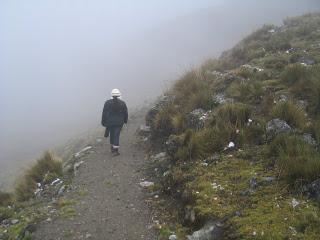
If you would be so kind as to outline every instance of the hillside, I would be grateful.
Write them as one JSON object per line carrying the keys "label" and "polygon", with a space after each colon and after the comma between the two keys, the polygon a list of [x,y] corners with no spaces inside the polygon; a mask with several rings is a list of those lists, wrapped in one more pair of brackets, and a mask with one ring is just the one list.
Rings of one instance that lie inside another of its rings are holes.
{"label": "hillside", "polygon": [[320,12],[284,20],[281,26],[265,25],[244,39],[232,49],[223,53],[219,59],[210,59],[201,66],[186,73],[159,100],[146,116],[146,122],[150,129],[149,141],[152,167],[155,173],[154,178],[158,183],[151,189],[161,193],[157,206],[163,210],[162,222],[159,227],[161,239],[242,239],[318,239],[320,222],[320,154],[319,150],[320,134]]}

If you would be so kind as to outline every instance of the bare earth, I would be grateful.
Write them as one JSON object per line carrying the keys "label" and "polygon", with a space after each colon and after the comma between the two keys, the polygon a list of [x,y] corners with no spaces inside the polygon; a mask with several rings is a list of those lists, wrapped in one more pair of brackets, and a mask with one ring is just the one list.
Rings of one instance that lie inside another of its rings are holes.
{"label": "bare earth", "polygon": [[139,182],[144,178],[142,169],[146,163],[143,151],[135,146],[137,140],[135,132],[141,122],[141,119],[136,119],[131,121],[127,129],[123,129],[121,136],[121,155],[113,158],[109,148],[108,139],[103,138],[103,142],[94,146],[93,151],[81,159],[84,161],[73,180],[71,191],[67,193],[65,197],[69,199],[77,199],[74,207],[76,211],[76,215],[71,218],[67,218],[59,217],[49,222],[45,221],[40,223],[34,235],[34,239],[43,240],[84,239],[107,240],[133,240],[140,239],[151,240],[156,239],[152,226],[152,217],[151,210],[147,203],[144,190],[139,186]]}

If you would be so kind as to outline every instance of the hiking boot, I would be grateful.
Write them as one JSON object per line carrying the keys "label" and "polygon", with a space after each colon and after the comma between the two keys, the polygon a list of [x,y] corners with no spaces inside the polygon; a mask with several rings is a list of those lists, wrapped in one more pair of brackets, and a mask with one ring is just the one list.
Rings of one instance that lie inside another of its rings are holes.
{"label": "hiking boot", "polygon": [[111,153],[114,153],[115,151],[115,150],[112,144],[111,147]]}
{"label": "hiking boot", "polygon": [[119,156],[120,154],[118,150],[119,149],[114,149],[112,153],[113,153],[113,156]]}

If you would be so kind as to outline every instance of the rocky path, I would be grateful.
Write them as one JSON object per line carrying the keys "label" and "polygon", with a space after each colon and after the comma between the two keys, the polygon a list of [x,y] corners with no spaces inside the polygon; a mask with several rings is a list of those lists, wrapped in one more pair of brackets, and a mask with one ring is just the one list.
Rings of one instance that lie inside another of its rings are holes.
{"label": "rocky path", "polygon": [[106,138],[99,144],[93,147],[93,151],[81,159],[84,163],[80,167],[72,183],[72,190],[66,194],[65,198],[70,199],[75,199],[74,207],[75,211],[74,216],[65,218],[61,217],[40,223],[34,235],[34,239],[39,240],[87,239],[104,240],[129,240],[142,239],[151,240],[156,239],[152,228],[151,211],[147,204],[144,191],[138,184],[144,176],[141,170],[146,163],[143,151],[138,149],[135,145],[137,141],[135,132],[142,120],[138,118],[131,121],[127,129],[124,129],[121,136],[121,155],[116,157],[112,157]]}

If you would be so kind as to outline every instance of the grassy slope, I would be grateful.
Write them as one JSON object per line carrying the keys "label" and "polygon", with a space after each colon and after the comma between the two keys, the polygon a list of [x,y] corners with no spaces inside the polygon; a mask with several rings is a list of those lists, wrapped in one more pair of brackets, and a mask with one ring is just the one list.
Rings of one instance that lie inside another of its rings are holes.
{"label": "grassy slope", "polygon": [[[232,49],[222,54],[221,58],[209,60],[200,67],[185,74],[166,95],[174,96],[151,121],[152,133],[157,139],[162,138],[163,144],[171,134],[181,146],[170,158],[169,174],[162,178],[160,188],[170,196],[174,197],[180,204],[180,208],[170,214],[176,224],[169,227],[183,238],[186,234],[210,219],[220,219],[227,216],[225,239],[318,239],[320,222],[320,210],[318,205],[312,200],[299,193],[302,186],[320,177],[320,156],[318,151],[300,138],[303,133],[310,133],[319,145],[320,135],[319,129],[320,91],[320,14],[309,14],[285,20],[283,26],[279,27],[266,25],[246,38]],[[279,118],[284,120],[295,129],[295,133],[279,136],[272,141],[268,141],[265,131],[266,122],[274,118]],[[204,128],[199,131],[190,131],[186,126],[186,114],[197,108],[211,111]],[[185,209],[194,209],[196,219],[192,224],[184,220]],[[233,103],[218,104],[214,99],[214,95],[223,93],[226,98],[233,99]],[[230,152],[223,150],[231,140],[236,143],[236,149]],[[313,61],[312,66],[300,64],[308,59]],[[256,188],[249,185],[253,178],[258,184]],[[274,182],[266,182],[266,177],[275,177]],[[214,161],[208,161],[213,154],[218,154]],[[299,202],[298,207],[291,206],[294,200]],[[162,230],[164,236],[171,231]],[[248,118],[254,120],[249,125]]]}

